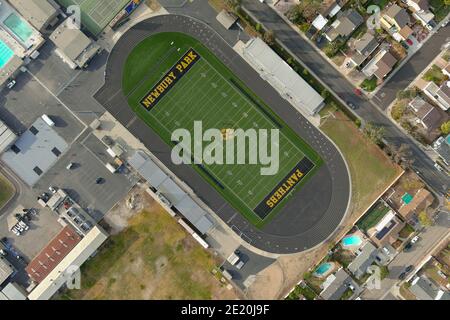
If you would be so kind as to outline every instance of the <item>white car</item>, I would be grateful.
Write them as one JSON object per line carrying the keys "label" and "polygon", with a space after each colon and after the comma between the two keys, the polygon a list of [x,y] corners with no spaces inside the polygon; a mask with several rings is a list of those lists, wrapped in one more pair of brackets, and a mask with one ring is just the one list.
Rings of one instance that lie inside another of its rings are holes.
{"label": "white car", "polygon": [[415,244],[420,239],[419,236],[416,236],[412,238],[410,242],[411,244]]}
{"label": "white car", "polygon": [[50,186],[49,189],[49,190],[52,194],[56,194],[57,193],[57,189],[54,187]]}

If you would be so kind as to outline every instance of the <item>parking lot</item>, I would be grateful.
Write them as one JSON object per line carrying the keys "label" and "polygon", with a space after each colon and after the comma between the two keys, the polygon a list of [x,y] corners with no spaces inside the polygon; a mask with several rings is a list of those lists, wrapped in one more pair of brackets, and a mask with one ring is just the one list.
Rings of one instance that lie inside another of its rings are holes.
{"label": "parking lot", "polygon": [[0,117],[15,133],[22,133],[27,130],[36,119],[47,113],[55,123],[55,131],[69,144],[80,134],[84,126],[65,106],[60,103],[57,98],[28,73],[23,73],[17,79],[17,85],[11,91],[4,91],[0,98]]}
{"label": "parking lot", "polygon": [[[92,94],[101,86],[103,79],[103,69],[107,54],[100,54],[86,71],[72,70],[57,56],[51,43],[47,42],[40,50],[41,54],[37,60],[31,62],[27,67],[27,71],[20,74],[17,78],[17,85],[11,90],[5,90],[0,97],[0,118],[15,132],[20,134],[27,130],[36,119],[44,114],[48,114],[55,123],[54,130],[69,144],[69,148],[49,171],[45,173],[32,189],[19,180],[15,183],[18,187],[18,194],[9,208],[20,206],[39,209],[39,215],[29,223],[30,229],[18,237],[8,230],[7,217],[10,212],[0,212],[0,238],[6,237],[15,251],[27,261],[32,260],[62,228],[57,220],[58,216],[47,208],[40,207],[37,202],[37,197],[43,192],[50,193],[48,187],[53,186],[63,189],[98,221],[119,201],[125,196],[137,180],[134,176],[123,173],[113,174],[105,168],[105,163],[114,161],[106,152],[106,145],[93,135],[88,125],[95,119],[99,118],[106,110],[93,99]],[[76,164],[70,171],[66,167],[71,161]],[[95,183],[98,177],[104,178],[101,184]]]}
{"label": "parking lot", "polygon": [[[241,289],[245,291],[250,283],[251,285],[251,276],[256,276],[260,272],[275,262],[275,259],[265,257],[254,253],[242,246],[240,246],[236,251],[239,258],[244,264],[240,270],[236,266],[239,264],[232,265],[227,261],[224,262],[223,267],[226,270],[231,274],[233,278],[233,282]],[[248,282],[246,285],[246,281]]]}
{"label": "parking lot", "polygon": [[[46,175],[42,177],[35,187],[37,193],[47,191],[50,186],[64,189],[71,197],[90,213],[93,218],[98,221],[119,201],[126,195],[137,180],[132,176],[122,173],[117,173],[113,174],[106,168],[104,163],[98,158],[97,154],[104,153],[106,157],[106,147],[98,138],[95,146],[91,140],[94,135],[87,134],[80,137],[81,141],[77,141],[55,165]],[[89,146],[95,150],[93,151],[82,144],[83,140],[90,141]],[[96,179],[100,177],[104,179],[104,183],[100,184],[96,184]],[[68,171],[67,167],[69,163],[73,163],[74,167]],[[110,156],[110,161],[114,160]]]}

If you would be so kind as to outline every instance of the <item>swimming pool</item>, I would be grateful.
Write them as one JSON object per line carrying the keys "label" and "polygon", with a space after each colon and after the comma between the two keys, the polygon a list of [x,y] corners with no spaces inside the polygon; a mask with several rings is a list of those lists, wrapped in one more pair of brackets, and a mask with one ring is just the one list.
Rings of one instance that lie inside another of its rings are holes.
{"label": "swimming pool", "polygon": [[14,13],[12,13],[3,21],[4,25],[8,27],[23,43],[26,43],[32,35],[33,31],[31,28],[24,20]]}
{"label": "swimming pool", "polygon": [[9,61],[12,57],[13,57],[14,53],[4,42],[0,40],[0,69],[2,69]]}
{"label": "swimming pool", "polygon": [[344,238],[343,238],[342,242],[343,246],[357,246],[361,244],[362,243],[362,239],[359,236],[355,235],[351,235]]}
{"label": "swimming pool", "polygon": [[328,272],[333,266],[335,264],[327,262],[326,263],[322,263],[315,271],[314,273],[318,276],[322,276]]}

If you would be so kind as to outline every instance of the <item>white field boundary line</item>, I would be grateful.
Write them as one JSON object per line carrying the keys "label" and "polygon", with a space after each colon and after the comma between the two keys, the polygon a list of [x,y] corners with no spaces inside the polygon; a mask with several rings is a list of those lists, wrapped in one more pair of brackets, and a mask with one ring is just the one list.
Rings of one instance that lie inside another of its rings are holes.
{"label": "white field boundary line", "polygon": [[[263,113],[256,107],[252,101],[241,92],[220,73],[215,67],[210,64],[208,60],[204,58],[203,60],[221,79],[232,88],[233,88],[236,93],[245,101],[250,105],[252,109],[258,113],[263,119],[271,123]],[[213,173],[215,178],[217,179],[227,187],[235,197],[236,197],[252,212],[254,212],[241,197],[236,194],[232,188],[215,174]],[[305,157],[306,155],[282,132],[283,137],[294,147],[294,149]],[[155,116],[152,116],[165,130],[170,135],[170,130]],[[169,97],[165,100],[173,100],[167,95],[162,98],[160,102],[166,97]],[[193,69],[198,65],[195,65],[191,68]],[[258,216],[261,221],[265,221],[262,219]],[[314,168],[316,165],[314,162]],[[182,81],[183,79],[179,80]],[[304,177],[309,175],[309,174]]]}
{"label": "white field boundary line", "polygon": [[84,128],[83,129],[73,140],[71,143],[72,145],[76,140],[77,142],[78,138],[84,134],[86,130],[88,130],[89,126],[84,123],[78,115],[74,112],[57,96],[38,78],[32,73],[27,69],[26,68],[26,72],[37,82],[58,102],[61,105],[74,117],[77,119]]}

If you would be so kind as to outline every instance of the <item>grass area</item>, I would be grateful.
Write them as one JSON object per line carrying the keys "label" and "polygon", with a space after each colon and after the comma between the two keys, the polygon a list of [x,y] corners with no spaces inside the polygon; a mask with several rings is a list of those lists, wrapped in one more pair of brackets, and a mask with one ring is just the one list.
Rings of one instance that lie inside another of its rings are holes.
{"label": "grass area", "polygon": [[373,77],[366,79],[361,83],[360,87],[368,92],[372,92],[376,89],[377,85],[377,79],[375,76],[371,76]]}
{"label": "grass area", "polygon": [[353,295],[354,291],[349,288],[348,287],[340,298],[340,300],[346,300],[351,299],[349,298]]}
{"label": "grass area", "polygon": [[347,268],[350,263],[354,260],[355,256],[351,251],[340,248],[340,249],[334,252],[331,258],[332,260],[337,262],[345,268]]}
{"label": "grass area", "polygon": [[436,85],[440,86],[444,81],[448,80],[448,78],[437,65],[433,65],[429,70],[427,70],[423,77],[423,79],[427,81],[431,81],[435,83]]}
{"label": "grass area", "polygon": [[380,266],[380,276],[381,280],[385,279],[389,274],[390,272],[388,268],[388,266]]}
{"label": "grass area", "polygon": [[193,238],[184,231],[178,223],[159,206],[155,205],[150,211],[145,211],[135,216],[130,220],[128,228],[116,235],[110,237],[105,245],[96,256],[83,265],[81,278],[82,290],[69,290],[58,298],[62,299],[108,300],[149,299],[231,299],[235,298],[233,293],[225,288],[214,276],[211,272],[217,264],[214,257],[200,246]]}
{"label": "grass area", "polygon": [[81,23],[89,32],[96,36],[103,31],[117,14],[125,7],[129,0],[57,0],[59,4],[66,8],[75,5],[80,7],[81,15]]}
{"label": "grass area", "polygon": [[444,1],[445,0],[430,0],[429,2],[431,9],[431,11],[435,14],[435,18],[434,19],[438,22],[442,21],[450,12],[450,5],[446,5]]}
{"label": "grass area", "polygon": [[379,203],[372,209],[367,212],[357,223],[358,228],[366,232],[371,228],[375,226],[386,214],[390,209],[382,203]]}
{"label": "grass area", "polygon": [[407,300],[417,300],[414,294],[409,290],[410,284],[408,283],[404,283],[400,288],[400,293],[403,298]]}
{"label": "grass area", "polygon": [[[123,90],[132,109],[170,146],[175,146],[172,135],[175,130],[185,127],[194,137],[194,121],[202,121],[204,131],[211,128],[236,130],[261,129],[279,129],[280,135],[279,169],[274,175],[261,175],[261,169],[267,165],[255,164],[229,164],[207,163],[197,158],[196,154],[189,153],[187,158],[199,160],[203,165],[193,165],[199,174],[215,187],[222,196],[258,228],[271,219],[292,196],[292,192],[281,198],[276,207],[272,207],[263,214],[256,209],[261,205],[266,206],[267,197],[302,161],[306,161],[305,156],[314,164],[312,169],[304,167],[300,169],[304,175],[301,182],[290,190],[297,190],[321,166],[322,160],[316,152],[291,129],[260,99],[252,92],[216,57],[204,46],[195,39],[182,33],[161,33],[146,39],[135,48],[128,58],[124,69]],[[165,95],[148,110],[141,105],[142,100],[165,76],[192,47],[199,58],[186,73],[176,73],[178,81],[165,91]],[[256,151],[247,142],[246,159]],[[235,137],[232,143],[237,151],[237,141]],[[203,142],[204,151],[209,146],[209,142]],[[231,156],[238,159],[236,150]]]}
{"label": "grass area", "polygon": [[414,229],[410,224],[406,224],[400,231],[399,233],[399,237],[403,239],[407,239],[415,230]]}
{"label": "grass area", "polygon": [[0,173],[0,208],[1,208],[10,200],[14,193],[14,189],[10,182],[2,175]]}
{"label": "grass area", "polygon": [[370,204],[377,199],[380,195],[394,180],[402,172],[401,168],[393,163],[380,148],[368,140],[358,129],[352,120],[347,117],[340,111],[335,111],[334,117],[328,117],[321,126],[321,129],[335,142],[342,152],[348,164],[351,175],[352,183],[352,204],[353,212],[358,215],[365,211]]}
{"label": "grass area", "polygon": [[317,295],[312,289],[307,286],[297,285],[293,291],[286,298],[286,300],[298,300],[303,296],[305,299],[310,300],[314,300],[317,296]]}
{"label": "grass area", "polygon": [[378,5],[382,11],[385,8],[389,2],[389,0],[371,0],[373,1],[369,1],[366,6],[367,7],[371,5]]}
{"label": "grass area", "polygon": [[[432,281],[441,286],[446,287],[449,283],[450,285],[450,280],[448,277],[445,279],[441,277],[438,273],[438,271],[439,271],[443,272],[436,266],[431,263],[428,263],[423,269],[423,271],[428,278],[432,279]],[[445,276],[445,271],[444,274]]]}

